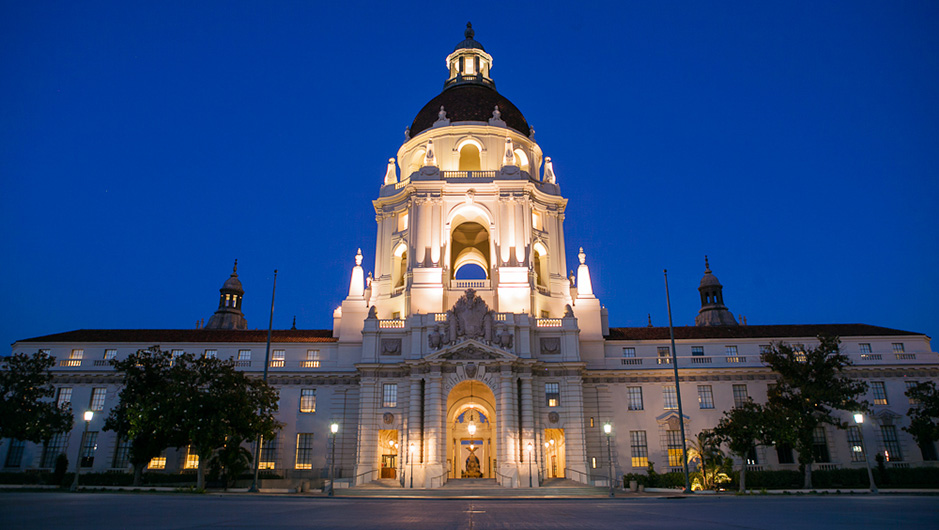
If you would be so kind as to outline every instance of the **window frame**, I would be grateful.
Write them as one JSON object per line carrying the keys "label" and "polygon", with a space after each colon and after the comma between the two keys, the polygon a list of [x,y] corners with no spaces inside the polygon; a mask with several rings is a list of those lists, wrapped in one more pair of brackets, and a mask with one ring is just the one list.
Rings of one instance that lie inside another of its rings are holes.
{"label": "window frame", "polygon": [[710,409],[714,409],[713,387],[709,384],[704,385],[697,385],[699,408],[703,410]]}

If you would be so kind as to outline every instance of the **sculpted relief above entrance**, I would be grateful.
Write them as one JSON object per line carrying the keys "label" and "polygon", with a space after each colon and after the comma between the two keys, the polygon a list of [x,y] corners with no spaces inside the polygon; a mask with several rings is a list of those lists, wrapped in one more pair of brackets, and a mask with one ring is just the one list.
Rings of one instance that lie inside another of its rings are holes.
{"label": "sculpted relief above entrance", "polygon": [[428,334],[428,345],[431,350],[437,350],[448,345],[452,345],[470,339],[507,350],[511,350],[514,340],[514,334],[503,325],[496,325],[496,312],[491,310],[483,299],[477,296],[473,289],[467,289],[464,294],[446,314],[446,321],[439,325],[435,325],[433,330]]}

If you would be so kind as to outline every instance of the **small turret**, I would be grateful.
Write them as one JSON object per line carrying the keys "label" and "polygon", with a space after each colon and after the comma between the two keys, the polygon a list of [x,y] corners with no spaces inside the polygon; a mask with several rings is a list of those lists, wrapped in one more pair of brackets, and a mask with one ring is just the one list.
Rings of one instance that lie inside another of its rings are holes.
{"label": "small turret", "polygon": [[710,270],[707,256],[705,256],[705,265],[706,269],[698,288],[700,293],[702,306],[695,320],[695,326],[737,326],[738,323],[732,314],[724,304],[722,293],[722,285]]}
{"label": "small turret", "polygon": [[205,329],[224,329],[247,330],[247,322],[241,310],[244,292],[242,285],[237,274],[237,260],[235,260],[232,273],[220,289],[220,300],[218,308],[205,326]]}

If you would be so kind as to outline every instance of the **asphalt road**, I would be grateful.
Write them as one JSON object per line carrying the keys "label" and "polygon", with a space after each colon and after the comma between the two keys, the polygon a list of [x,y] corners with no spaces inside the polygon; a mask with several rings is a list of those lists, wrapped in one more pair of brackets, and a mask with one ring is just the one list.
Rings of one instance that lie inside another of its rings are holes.
{"label": "asphalt road", "polygon": [[103,530],[117,528],[138,530],[155,529],[236,528],[399,529],[592,529],[603,528],[634,529],[657,528],[700,530],[711,528],[774,529],[822,528],[831,529],[939,528],[939,498],[932,496],[771,496],[650,499],[445,500],[441,499],[343,499],[273,496],[77,493],[36,493],[0,492],[0,529],[41,528]]}

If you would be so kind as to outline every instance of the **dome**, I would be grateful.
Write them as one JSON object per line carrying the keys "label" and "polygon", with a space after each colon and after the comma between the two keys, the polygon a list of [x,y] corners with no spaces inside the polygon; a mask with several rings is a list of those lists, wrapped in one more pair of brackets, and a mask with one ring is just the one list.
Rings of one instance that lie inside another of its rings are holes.
{"label": "dome", "polygon": [[702,278],[700,283],[699,288],[715,286],[720,287],[721,285],[716,277],[709,271],[707,271]]}
{"label": "dome", "polygon": [[465,40],[462,41],[455,46],[454,51],[462,49],[477,49],[485,51],[484,47],[477,41],[474,38],[475,33],[470,22],[468,22],[464,34]]}
{"label": "dome", "polygon": [[507,126],[526,136],[530,136],[530,126],[518,108],[493,88],[482,84],[463,84],[449,87],[425,105],[416,116],[410,127],[410,133],[413,137],[432,127],[437,120],[440,107],[443,106],[451,123],[470,121],[487,123],[492,116],[496,105],[500,108],[501,118]]}
{"label": "dome", "polygon": [[242,284],[234,272],[230,277],[230,278],[226,280],[221,289],[221,290],[226,291],[236,291],[240,293],[244,292]]}

